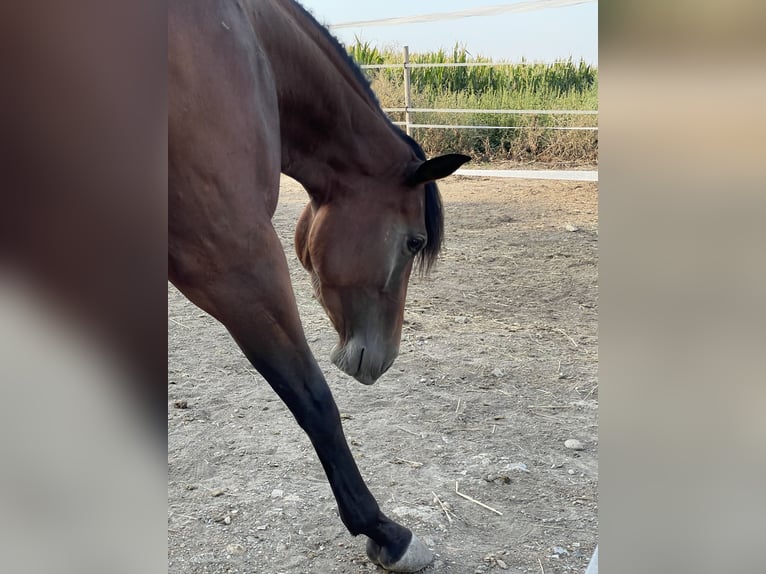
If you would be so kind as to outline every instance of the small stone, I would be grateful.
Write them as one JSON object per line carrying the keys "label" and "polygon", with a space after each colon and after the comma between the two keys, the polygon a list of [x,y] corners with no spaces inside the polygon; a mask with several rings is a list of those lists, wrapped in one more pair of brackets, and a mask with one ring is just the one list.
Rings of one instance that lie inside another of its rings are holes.
{"label": "small stone", "polygon": [[178,400],[174,402],[174,408],[179,409],[188,409],[188,401],[186,400]]}
{"label": "small stone", "polygon": [[575,474],[575,470],[571,469],[570,469],[567,471],[569,475],[573,475]]}
{"label": "small stone", "polygon": [[224,487],[225,488],[219,488],[212,491],[211,492],[211,496],[214,497],[218,497],[222,495],[228,490]]}
{"label": "small stone", "polygon": [[568,439],[564,442],[564,446],[569,449],[576,450],[582,450],[584,449],[584,445],[579,440],[575,439]]}
{"label": "small stone", "polygon": [[530,472],[528,468],[525,463],[521,462],[517,462],[515,463],[511,463],[505,466],[505,470],[525,472],[529,473]]}
{"label": "small stone", "polygon": [[566,549],[560,546],[555,546],[551,549],[555,554],[560,556],[563,555],[568,555],[569,553]]}
{"label": "small stone", "polygon": [[566,230],[570,232],[575,232],[579,230],[579,228],[571,224],[567,224],[565,227]]}
{"label": "small stone", "polygon": [[493,370],[492,373],[493,376],[498,378],[503,376],[504,375],[504,371],[502,369],[498,368],[497,368]]}
{"label": "small stone", "polygon": [[274,489],[273,491],[272,489],[271,496],[273,498],[280,498],[282,497],[284,493],[283,490],[279,489]]}
{"label": "small stone", "polygon": [[235,543],[236,544],[231,544],[227,545],[226,549],[229,554],[234,555],[240,555],[244,553],[245,552],[245,548],[241,544]]}
{"label": "small stone", "polygon": [[501,559],[497,558],[495,561],[496,563],[500,568],[505,570],[509,568],[508,567],[506,563]]}

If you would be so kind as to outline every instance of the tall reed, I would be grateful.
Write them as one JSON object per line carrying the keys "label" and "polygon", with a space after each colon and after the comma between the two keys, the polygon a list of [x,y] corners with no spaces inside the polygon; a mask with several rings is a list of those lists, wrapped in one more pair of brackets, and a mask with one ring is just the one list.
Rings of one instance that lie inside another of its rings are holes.
{"label": "tall reed", "polygon": [[[494,66],[418,67],[411,70],[412,106],[416,108],[451,108],[523,110],[598,110],[598,69],[582,61],[575,63],[570,59],[551,63],[518,63],[496,62]],[[597,126],[597,115],[516,115],[477,112],[473,114],[414,112],[414,124],[429,124],[491,126],[504,126],[523,129],[474,129],[414,128],[416,138],[430,155],[450,151],[467,153],[484,160],[506,159],[563,162],[582,161],[595,162],[598,155],[598,131],[553,130],[549,128]],[[372,86],[383,107],[404,107],[403,70],[397,69],[366,69]],[[350,55],[360,64],[403,64],[403,54],[390,48],[380,49],[356,38],[355,43],[347,47]],[[480,56],[472,56],[465,47],[456,44],[450,54],[442,49],[436,52],[410,54],[410,62],[419,64],[472,63],[490,63],[490,59]],[[392,119],[403,121],[403,113],[392,113]]]}

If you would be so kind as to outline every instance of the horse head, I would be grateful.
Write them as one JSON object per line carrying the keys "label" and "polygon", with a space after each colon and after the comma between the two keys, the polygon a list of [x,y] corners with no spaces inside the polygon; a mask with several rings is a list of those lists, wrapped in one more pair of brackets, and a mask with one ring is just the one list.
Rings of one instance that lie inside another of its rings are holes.
{"label": "horse head", "polygon": [[425,161],[421,160],[402,167],[400,172],[386,178],[367,175],[337,177],[333,182],[331,194],[311,193],[312,200],[301,213],[296,230],[296,251],[302,264],[311,275],[315,292],[339,335],[339,341],[331,353],[332,363],[364,384],[373,384],[392,364],[398,355],[408,282],[415,262],[426,271],[435,260],[441,246],[443,227],[441,202],[435,181],[451,174],[470,158],[459,154],[446,154]]}

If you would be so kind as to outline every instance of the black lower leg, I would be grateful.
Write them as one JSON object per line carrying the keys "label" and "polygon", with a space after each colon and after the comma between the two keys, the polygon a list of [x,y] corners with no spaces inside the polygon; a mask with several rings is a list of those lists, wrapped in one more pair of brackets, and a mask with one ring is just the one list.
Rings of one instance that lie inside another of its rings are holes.
{"label": "black lower leg", "polygon": [[342,521],[352,535],[364,534],[380,547],[387,557],[388,562],[396,562],[406,551],[412,537],[410,530],[389,519],[383,513],[374,497],[367,488],[349,449],[341,428],[340,418],[338,416],[336,432],[331,440],[316,441],[312,440],[313,444],[326,473],[337,502]]}
{"label": "black lower leg", "polygon": [[310,373],[307,377],[305,371],[294,378],[274,370],[250,358],[290,410],[298,423],[308,435],[324,469],[337,502],[341,519],[352,535],[364,534],[380,547],[394,561],[401,557],[408,548],[412,535],[409,530],[386,517],[381,511],[378,504],[364,482],[345,438],[338,409],[331,392],[317,364],[311,359],[306,370]]}

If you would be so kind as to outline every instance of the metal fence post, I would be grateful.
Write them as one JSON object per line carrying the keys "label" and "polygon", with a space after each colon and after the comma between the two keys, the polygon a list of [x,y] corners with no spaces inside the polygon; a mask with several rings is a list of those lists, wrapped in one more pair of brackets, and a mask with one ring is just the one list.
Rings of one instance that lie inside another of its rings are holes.
{"label": "metal fence post", "polygon": [[409,51],[408,46],[403,46],[404,62],[404,78],[405,100],[405,126],[407,135],[411,135],[412,128],[411,127],[412,122],[411,113],[409,110],[411,107],[411,79],[409,63]]}

